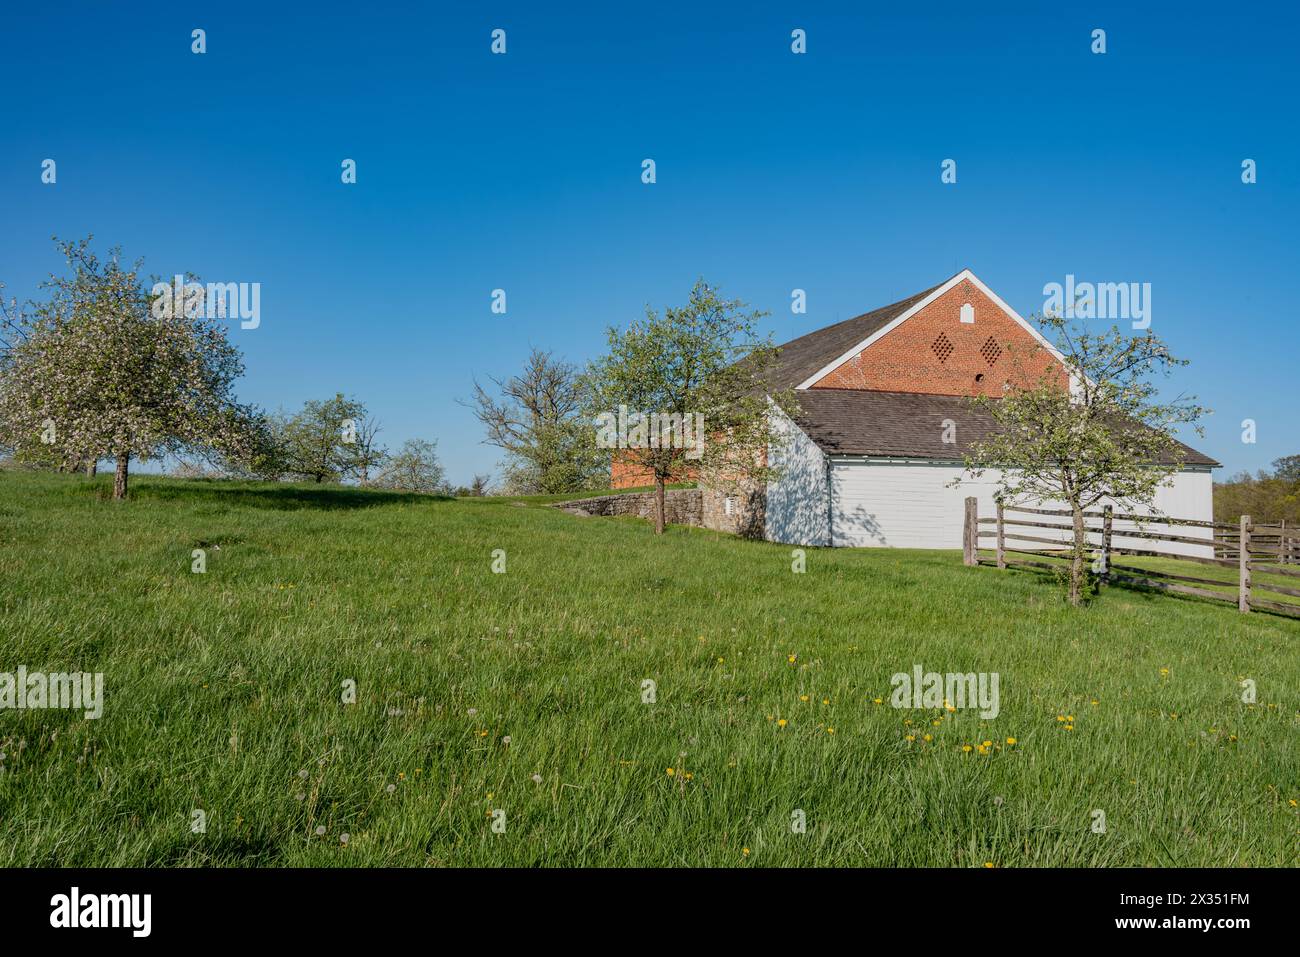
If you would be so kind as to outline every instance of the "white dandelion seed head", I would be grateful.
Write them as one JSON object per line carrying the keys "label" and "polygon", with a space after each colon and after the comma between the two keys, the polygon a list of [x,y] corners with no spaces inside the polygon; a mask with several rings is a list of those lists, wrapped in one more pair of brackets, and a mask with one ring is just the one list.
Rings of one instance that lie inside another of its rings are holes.
{"label": "white dandelion seed head", "polygon": [[325,835],[326,831],[326,827],[320,824],[315,830],[316,836],[321,836]]}

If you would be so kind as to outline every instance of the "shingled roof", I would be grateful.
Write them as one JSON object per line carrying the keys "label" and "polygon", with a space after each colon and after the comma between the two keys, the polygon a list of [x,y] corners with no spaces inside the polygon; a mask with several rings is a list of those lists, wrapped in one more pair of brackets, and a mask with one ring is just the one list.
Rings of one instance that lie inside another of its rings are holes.
{"label": "shingled roof", "polygon": [[812,332],[779,346],[778,357],[773,370],[766,377],[770,390],[774,392],[798,387],[801,383],[858,344],[877,332],[903,313],[955,277],[951,277],[943,282],[897,302]]}
{"label": "shingled roof", "polygon": [[[893,392],[835,389],[810,389],[796,393],[802,410],[793,417],[802,430],[828,455],[854,455],[959,461],[971,445],[998,430],[990,414],[975,408],[968,397]],[[1184,466],[1218,467],[1220,463],[1179,442],[1184,452]],[[944,444],[944,419],[956,422],[955,444]]]}

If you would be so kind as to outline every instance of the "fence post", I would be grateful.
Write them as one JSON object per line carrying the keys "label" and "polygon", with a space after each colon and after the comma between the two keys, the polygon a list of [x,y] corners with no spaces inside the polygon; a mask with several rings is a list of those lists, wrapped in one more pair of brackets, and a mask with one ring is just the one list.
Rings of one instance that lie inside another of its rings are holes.
{"label": "fence post", "polygon": [[1005,550],[1005,540],[1004,509],[1001,497],[997,499],[996,518],[997,522],[996,529],[996,564],[999,569],[1006,569]]}
{"label": "fence post", "polygon": [[965,516],[963,534],[964,564],[968,566],[973,566],[977,564],[977,541],[978,526],[977,499],[973,497],[965,497]]}
{"label": "fence post", "polygon": [[1102,578],[1109,581],[1110,571],[1112,537],[1113,505],[1107,504],[1103,509],[1102,550],[1102,559],[1103,565]]}
{"label": "fence post", "polygon": [[1239,612],[1246,613],[1250,612],[1251,573],[1249,552],[1250,544],[1251,527],[1249,515],[1241,515],[1240,520],[1239,543]]}
{"label": "fence post", "polygon": [[1285,565],[1289,563],[1289,551],[1286,533],[1286,522],[1283,518],[1280,523],[1279,542],[1279,563]]}

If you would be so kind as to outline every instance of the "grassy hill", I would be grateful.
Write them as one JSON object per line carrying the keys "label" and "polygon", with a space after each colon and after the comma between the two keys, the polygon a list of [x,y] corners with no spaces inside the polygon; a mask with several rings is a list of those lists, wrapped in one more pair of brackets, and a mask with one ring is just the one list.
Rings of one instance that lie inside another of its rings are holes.
{"label": "grassy hill", "polygon": [[[7,865],[941,865],[1295,865],[1300,824],[1300,622],[1184,599],[1111,589],[1085,610],[1068,609],[1054,584],[1031,572],[963,568],[958,552],[808,550],[806,574],[791,572],[791,548],[676,527],[657,540],[643,521],[573,517],[532,501],[438,499],[349,489],[136,478],[128,504],[106,502],[107,480],[0,472],[0,669],[104,672],[106,708],[99,721],[62,710],[0,712],[0,863]],[[919,664],[931,672],[998,672],[1002,711],[991,721],[971,711],[893,709],[890,676]],[[1257,681],[1258,705],[1241,703],[1240,679]],[[191,573],[192,549],[206,549],[207,573]],[[1106,834],[1092,833],[1093,810],[1105,811]],[[194,810],[206,812],[206,833],[191,833]],[[346,681],[356,681],[357,703],[341,703]],[[794,811],[804,811],[806,833],[791,833]],[[656,703],[643,703],[644,680],[655,682]],[[496,549],[505,550],[505,573],[491,571]],[[491,830],[495,810],[504,811],[505,833]]]}

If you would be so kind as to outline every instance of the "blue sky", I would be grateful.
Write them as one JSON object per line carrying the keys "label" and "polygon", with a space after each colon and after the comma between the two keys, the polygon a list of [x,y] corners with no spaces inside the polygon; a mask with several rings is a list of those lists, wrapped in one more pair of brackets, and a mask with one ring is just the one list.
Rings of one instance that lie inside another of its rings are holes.
{"label": "blue sky", "polygon": [[[1221,476],[1300,450],[1294,395],[1299,371],[1292,284],[1299,272],[1295,14],[1285,6],[927,3],[912,10],[792,3],[604,5],[478,4],[108,4],[10,5],[0,30],[0,279],[23,298],[60,262],[49,238],[87,235],[146,259],[146,271],[262,284],[262,326],[230,333],[246,355],[240,398],[275,409],[342,391],[361,398],[382,421],[390,446],[412,436],[436,439],[452,480],[463,483],[500,460],[465,407],[474,378],[513,373],[534,344],[581,363],[602,350],[604,328],[684,297],[697,275],[773,314],[766,322],[779,342],[925,289],[967,265],[1024,316],[1042,308],[1044,283],[1078,280],[1152,283],[1152,328],[1192,363],[1174,382],[1216,410],[1195,446],[1225,463]],[[791,289],[807,290],[808,314],[790,313]],[[489,52],[492,29],[507,30],[507,54]],[[357,160],[358,183],[340,183],[342,159]],[[807,30],[807,54],[790,53],[792,29]],[[492,289],[506,289],[508,314],[490,312]],[[207,54],[190,53],[193,28],[207,30]],[[1090,53],[1092,29],[1106,29],[1107,53]],[[40,183],[44,158],[57,160],[57,184]],[[1240,182],[1244,158],[1258,162],[1258,183]],[[957,184],[940,183],[945,158],[957,160]],[[642,159],[657,161],[657,183],[641,183]],[[1257,421],[1257,444],[1241,442],[1244,418]]]}

